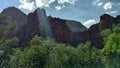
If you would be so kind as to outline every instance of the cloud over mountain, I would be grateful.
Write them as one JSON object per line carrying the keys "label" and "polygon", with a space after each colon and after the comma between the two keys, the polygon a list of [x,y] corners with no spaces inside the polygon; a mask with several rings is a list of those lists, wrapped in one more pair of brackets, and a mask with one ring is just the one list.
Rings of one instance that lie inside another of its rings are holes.
{"label": "cloud over mountain", "polygon": [[102,6],[103,4],[102,0],[94,0],[93,3],[93,5],[98,6]]}
{"label": "cloud over mountain", "polygon": [[78,1],[76,0],[57,0],[59,4],[69,3],[70,4],[75,4],[75,1]]}
{"label": "cloud over mountain", "polygon": [[46,6],[44,7],[49,7],[50,4],[56,1],[54,0],[36,0],[35,3],[37,7],[41,7]]}
{"label": "cloud over mountain", "polygon": [[99,4],[98,2],[98,6],[102,6],[103,4],[101,1]]}
{"label": "cloud over mountain", "polygon": [[97,23],[96,20],[92,19],[90,19],[86,21],[82,24],[88,28],[92,25]]}
{"label": "cloud over mountain", "polygon": [[56,10],[60,10],[65,7],[64,5],[60,6],[62,5],[59,5],[55,7]]}
{"label": "cloud over mountain", "polygon": [[21,9],[33,10],[35,7],[34,5],[36,4],[33,2],[28,1],[30,0],[20,0],[18,1],[22,4],[19,5],[20,10]]}
{"label": "cloud over mountain", "polygon": [[113,3],[112,2],[108,2],[104,5],[104,9],[107,10],[112,9],[113,5]]}
{"label": "cloud over mountain", "polygon": [[118,12],[119,11],[114,10],[116,11],[111,11],[105,13],[109,14],[114,14]]}
{"label": "cloud over mountain", "polygon": [[64,7],[66,7],[63,5],[67,4],[71,4],[74,5],[77,0],[19,0],[20,4],[19,7],[20,9],[33,10],[38,7],[50,7],[51,4],[55,2],[57,2],[57,6],[55,6],[55,9],[59,10],[63,8]]}

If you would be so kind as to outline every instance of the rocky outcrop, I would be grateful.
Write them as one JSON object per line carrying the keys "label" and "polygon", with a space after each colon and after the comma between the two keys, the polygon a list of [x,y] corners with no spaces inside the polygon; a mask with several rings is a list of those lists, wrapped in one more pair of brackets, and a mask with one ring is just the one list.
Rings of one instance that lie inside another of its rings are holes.
{"label": "rocky outcrop", "polygon": [[102,38],[100,34],[100,29],[99,25],[101,24],[98,23],[93,25],[89,28],[88,32],[89,30],[90,42],[91,40],[91,45],[97,48],[103,48],[104,47],[102,43],[103,42]]}
{"label": "rocky outcrop", "polygon": [[113,24],[115,24],[120,23],[120,16],[119,15],[115,18],[107,14],[105,14],[101,16],[100,19],[100,31],[104,30],[105,29],[110,28],[111,29]]}
{"label": "rocky outcrop", "polygon": [[68,27],[71,32],[70,34],[71,34],[70,40],[70,44],[75,46],[81,43],[85,43],[89,38],[87,32],[87,28],[85,27],[79,22],[71,20],[66,20],[66,23]]}
{"label": "rocky outcrop", "polygon": [[101,31],[108,28],[111,28],[113,23],[114,23],[114,18],[111,16],[107,14],[105,14],[101,16],[100,19],[100,29]]}
{"label": "rocky outcrop", "polygon": [[115,18],[107,14],[103,14],[100,18],[100,22],[91,26],[88,31],[89,31],[89,33],[90,39],[92,44],[90,44],[98,48],[103,48],[104,47],[102,41],[103,43],[103,40],[100,34],[101,31],[107,29],[112,29],[112,25],[115,24],[116,24],[120,23],[120,16],[119,15]]}
{"label": "rocky outcrop", "polygon": [[39,8],[35,10],[35,12],[29,14],[27,18],[27,31],[26,36],[27,40],[28,40],[35,36],[35,35],[39,35],[43,37],[51,37],[52,38],[53,37],[51,27],[49,21],[48,21],[46,13],[44,9],[41,9]]}
{"label": "rocky outcrop", "polygon": [[[15,21],[16,27],[15,28],[10,35],[10,37],[17,36],[20,40],[21,41],[25,38],[26,28],[27,19],[27,15],[23,13],[23,12],[18,9],[14,7],[9,7],[5,9],[0,13],[7,14],[9,17],[10,15],[10,19],[11,18],[14,23]],[[12,22],[11,21],[11,23],[12,23]]]}
{"label": "rocky outcrop", "polygon": [[79,43],[84,43],[89,40],[91,41],[92,45],[98,48],[103,48],[103,47],[102,40],[103,42],[101,35],[100,37],[100,32],[105,29],[109,28],[111,29],[113,24],[115,24],[120,23],[120,16],[118,16],[115,18],[107,14],[102,15],[100,18],[100,22],[96,24],[93,25],[88,29],[85,27],[79,22],[72,20],[68,20],[56,18],[54,18],[51,16],[47,17],[46,13],[44,9],[39,9],[41,8],[36,9],[34,12],[29,14],[28,16],[23,13],[23,12],[18,9],[14,7],[10,7],[5,9],[1,12],[8,15],[11,19],[9,19],[9,21],[11,20],[15,22],[16,22],[16,26],[15,28],[10,35],[11,37],[16,36],[20,39],[20,41],[21,45],[28,42],[30,40],[36,35],[39,35],[43,37],[49,37],[54,38],[56,42],[61,43],[71,44],[72,45],[76,47]]}
{"label": "rocky outcrop", "polygon": [[27,18],[27,24],[26,37],[26,41],[32,39],[35,35],[40,33],[39,23],[37,13],[37,11],[34,12],[29,14]]}
{"label": "rocky outcrop", "polygon": [[68,27],[65,22],[67,21],[62,19],[57,18],[53,18],[50,16],[49,15],[48,19],[52,28],[53,35],[56,41],[56,42],[63,43],[69,43],[70,42],[70,38],[71,34],[70,36],[70,31]]}
{"label": "rocky outcrop", "polygon": [[120,15],[118,15],[115,19],[115,23],[118,24],[116,23],[120,23]]}
{"label": "rocky outcrop", "polygon": [[45,9],[42,9],[38,8],[37,11],[38,18],[39,22],[40,32],[41,36],[46,37],[51,37],[52,39],[53,36],[51,27],[47,17]]}
{"label": "rocky outcrop", "polygon": [[89,36],[88,38],[88,33],[83,31],[87,31],[87,28],[85,27],[79,22],[71,20],[67,20],[56,18],[54,18],[50,16],[49,15],[48,20],[49,20],[53,30],[52,32],[55,34],[53,34],[54,36],[56,41],[60,43],[64,43],[73,45],[74,46],[79,45],[77,44],[86,42],[87,39],[88,41]]}

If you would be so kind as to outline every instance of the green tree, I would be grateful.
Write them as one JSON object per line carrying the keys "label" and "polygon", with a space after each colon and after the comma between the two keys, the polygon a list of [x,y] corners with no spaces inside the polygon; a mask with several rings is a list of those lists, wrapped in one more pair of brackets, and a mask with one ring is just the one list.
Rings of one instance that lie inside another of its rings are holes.
{"label": "green tree", "polygon": [[0,24],[2,20],[3,22],[6,18],[7,20],[7,15],[5,14],[1,14],[0,12]]}
{"label": "green tree", "polygon": [[80,44],[78,47],[78,49],[79,59],[80,57],[79,62],[82,66],[82,68],[87,68],[85,67],[90,68],[94,68],[95,67],[100,68],[104,68],[104,64],[103,64],[101,59],[102,55],[101,55],[99,50],[91,46],[90,47],[90,42],[85,43],[87,44]]}
{"label": "green tree", "polygon": [[0,68],[3,68],[3,66],[7,66],[8,64],[9,55],[12,54],[12,48],[13,48],[18,45],[18,39],[17,38],[7,39],[8,36],[14,28],[15,26],[15,24],[14,23],[10,23],[12,22],[10,18],[5,14],[0,14]]}
{"label": "green tree", "polygon": [[100,51],[98,49],[91,47],[89,42],[85,43],[87,44],[81,44],[76,48],[69,46],[61,44],[56,47],[50,55],[50,59],[48,61],[47,66],[46,64],[47,68],[95,68],[93,67],[102,68],[104,67],[104,64],[102,63]]}
{"label": "green tree", "polygon": [[10,64],[11,68],[45,68],[45,66],[49,57],[50,52],[52,49],[53,48],[54,48],[55,43],[50,39],[44,39],[40,37],[36,36],[28,43],[27,47],[13,50],[15,51],[13,55],[10,56]]}
{"label": "green tree", "polygon": [[105,56],[104,57],[103,61],[106,67],[107,68],[119,68],[120,66],[120,57],[119,59],[120,53],[120,25],[119,24],[117,25],[112,29],[112,33],[107,36],[106,40],[104,40],[105,46],[101,51]]}
{"label": "green tree", "polygon": [[103,38],[104,41],[108,39],[106,38],[113,32],[109,29],[107,29],[100,32],[100,33]]}
{"label": "green tree", "polygon": [[12,32],[15,27],[15,22],[11,21],[11,19],[5,14],[0,14],[0,46],[2,46],[2,43],[5,42],[5,41],[10,33]]}
{"label": "green tree", "polygon": [[79,65],[76,65],[79,63],[76,61],[78,57],[77,54],[77,52],[76,48],[62,44],[58,44],[56,48],[50,53],[50,57],[46,66],[48,67],[46,68],[78,68]]}
{"label": "green tree", "polygon": [[9,39],[8,39],[1,45],[3,45],[5,46],[1,48],[0,51],[0,68],[4,68],[2,67],[8,68],[9,66],[9,62],[8,64],[9,60],[9,55],[13,54],[13,49],[17,47],[18,47],[18,39],[14,37],[15,38]]}

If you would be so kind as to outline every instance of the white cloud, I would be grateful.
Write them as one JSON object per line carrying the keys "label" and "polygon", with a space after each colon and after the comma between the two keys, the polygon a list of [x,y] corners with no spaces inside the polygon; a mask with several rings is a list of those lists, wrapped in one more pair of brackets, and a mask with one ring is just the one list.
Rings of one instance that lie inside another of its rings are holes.
{"label": "white cloud", "polygon": [[101,2],[100,2],[96,5],[101,6],[104,4]]}
{"label": "white cloud", "polygon": [[98,4],[101,0],[94,0],[93,2],[93,6],[94,5]]}
{"label": "white cloud", "polygon": [[77,0],[57,0],[59,4],[70,3],[68,4],[73,4],[74,5]]}
{"label": "white cloud", "polygon": [[56,8],[55,6],[56,10],[61,10],[63,8],[60,6],[56,6]]}
{"label": "white cloud", "polygon": [[109,13],[113,14],[119,12],[117,11],[112,11]]}
{"label": "white cloud", "polygon": [[50,4],[56,1],[54,0],[36,0],[35,2],[37,7],[41,7],[46,6],[44,7],[49,7]]}
{"label": "white cloud", "polygon": [[112,11],[108,12],[105,13],[109,14],[114,14],[118,12],[119,11]]}
{"label": "white cloud", "polygon": [[105,12],[107,14],[111,14],[109,12]]}
{"label": "white cloud", "polygon": [[97,23],[94,19],[90,19],[86,21],[82,24],[88,28],[92,25]]}
{"label": "white cloud", "polygon": [[113,3],[111,2],[107,2],[103,7],[105,10],[112,9],[113,5]]}
{"label": "white cloud", "polygon": [[41,7],[45,6],[46,7],[50,7],[48,6],[56,0],[19,0],[20,4],[18,7],[21,9],[23,9],[30,10],[30,11],[36,8],[37,7]]}
{"label": "white cloud", "polygon": [[102,6],[103,4],[102,0],[94,0],[93,3],[94,6]]}
{"label": "white cloud", "polygon": [[59,3],[58,4],[55,8],[56,10],[60,10],[65,7],[65,3],[66,3],[70,4],[75,5],[75,2],[79,0],[55,0]]}
{"label": "white cloud", "polygon": [[21,9],[24,9],[32,11],[33,10],[38,7],[48,7],[49,8],[51,3],[55,2],[56,1],[57,3],[57,7],[56,5],[55,9],[59,10],[63,8],[65,4],[65,3],[74,5],[77,0],[23,0],[19,0],[20,4],[18,7]]}
{"label": "white cloud", "polygon": [[35,6],[34,2],[28,2],[28,0],[20,0],[20,2],[21,4],[17,7],[21,9],[33,10],[35,8],[34,4]]}
{"label": "white cloud", "polygon": [[55,7],[56,10],[60,10],[66,6],[63,5],[61,6],[59,5]]}

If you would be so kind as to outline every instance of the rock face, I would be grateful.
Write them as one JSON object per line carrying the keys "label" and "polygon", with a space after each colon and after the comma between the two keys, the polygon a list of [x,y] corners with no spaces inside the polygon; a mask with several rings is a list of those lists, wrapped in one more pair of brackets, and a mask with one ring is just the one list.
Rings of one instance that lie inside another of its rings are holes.
{"label": "rock face", "polygon": [[101,16],[100,19],[100,29],[101,31],[108,28],[111,28],[113,23],[115,22],[113,17],[107,14],[105,14]]}
{"label": "rock face", "polygon": [[58,18],[54,18],[51,16],[47,17],[46,13],[44,9],[39,9],[39,8],[34,11],[34,12],[29,14],[28,16],[26,15],[18,9],[14,7],[10,7],[5,9],[1,12],[5,14],[6,14],[12,19],[9,19],[16,22],[16,26],[14,30],[12,32],[10,36],[13,37],[13,36],[17,36],[20,40],[21,45],[28,42],[30,40],[36,35],[39,35],[43,37],[49,37],[54,38],[56,42],[61,43],[71,44],[72,45],[76,47],[79,43],[84,43],[89,40],[91,41],[92,45],[98,48],[103,48],[103,47],[102,40],[103,42],[101,35],[100,37],[100,32],[105,29],[109,28],[111,29],[113,24],[115,24],[120,23],[120,16],[118,16],[115,18],[107,14],[102,15],[100,18],[100,22],[96,24],[93,25],[88,29],[85,27],[79,22],[71,20],[60,19]]}
{"label": "rock face", "polygon": [[50,16],[49,15],[48,19],[52,28],[53,35],[56,41],[56,42],[63,43],[69,43],[70,41],[70,31],[66,24],[64,23],[67,21],[57,18],[53,18]]}
{"label": "rock face", "polygon": [[52,39],[53,36],[51,27],[46,14],[46,11],[43,9],[38,8],[36,11],[37,11],[38,18],[40,30],[40,35],[44,37],[51,37]]}
{"label": "rock face", "polygon": [[120,15],[118,15],[115,19],[116,22],[114,23],[120,23]]}
{"label": "rock face", "polygon": [[100,31],[104,30],[105,29],[110,28],[111,29],[113,24],[115,24],[120,23],[120,16],[119,15],[115,18],[107,14],[105,14],[101,16],[100,19]]}
{"label": "rock face", "polygon": [[101,24],[98,23],[93,25],[89,28],[88,32],[89,30],[90,42],[91,40],[91,45],[97,48],[103,48],[104,47],[102,43],[103,41],[101,36],[100,35],[100,29],[99,25]]}
{"label": "rock face", "polygon": [[27,15],[23,13],[23,12],[18,9],[14,7],[9,7],[5,9],[0,13],[8,14],[7,15],[11,17],[12,21],[14,21],[16,23],[16,27],[15,28],[10,36],[13,37],[11,36],[16,36],[21,40],[25,38],[26,28],[27,19]]}
{"label": "rock face", "polygon": [[[67,20],[56,18],[54,18],[50,16],[47,18],[46,14],[44,9],[39,9],[35,10],[35,12],[29,14],[27,18],[27,28],[26,39],[29,40],[36,35],[41,35],[39,36],[48,37],[46,36],[50,37],[55,38],[56,42],[61,43],[71,44],[75,46],[80,43],[84,43],[87,39],[88,41],[89,36],[88,38],[87,28],[85,27],[79,22],[71,20]],[[84,32],[85,30],[86,32]]]}
{"label": "rock face", "polygon": [[35,35],[40,33],[39,23],[37,13],[37,11],[34,12],[29,14],[27,18],[27,24],[26,37],[26,41],[32,39]]}
{"label": "rock face", "polygon": [[74,46],[78,45],[77,44],[85,42],[87,39],[88,41],[89,36],[88,38],[88,33],[87,33],[83,31],[87,31],[87,28],[85,27],[79,22],[71,20],[67,20],[56,18],[54,18],[50,16],[49,15],[48,20],[49,20],[52,27],[53,31],[52,31],[56,41],[60,43],[64,43],[73,45]]}
{"label": "rock face", "polygon": [[115,24],[120,23],[120,16],[119,15],[115,18],[107,14],[103,14],[100,18],[100,22],[91,26],[88,31],[89,31],[89,34],[92,45],[98,48],[103,48],[104,47],[102,41],[103,43],[103,40],[101,36],[100,37],[100,33],[101,31],[109,28],[112,29],[112,25]]}
{"label": "rock face", "polygon": [[46,13],[44,9],[39,9],[39,8],[35,10],[35,12],[29,14],[27,18],[27,31],[26,35],[27,39],[30,39],[36,35],[39,35],[43,37],[53,37],[53,36],[50,24],[47,18]]}

